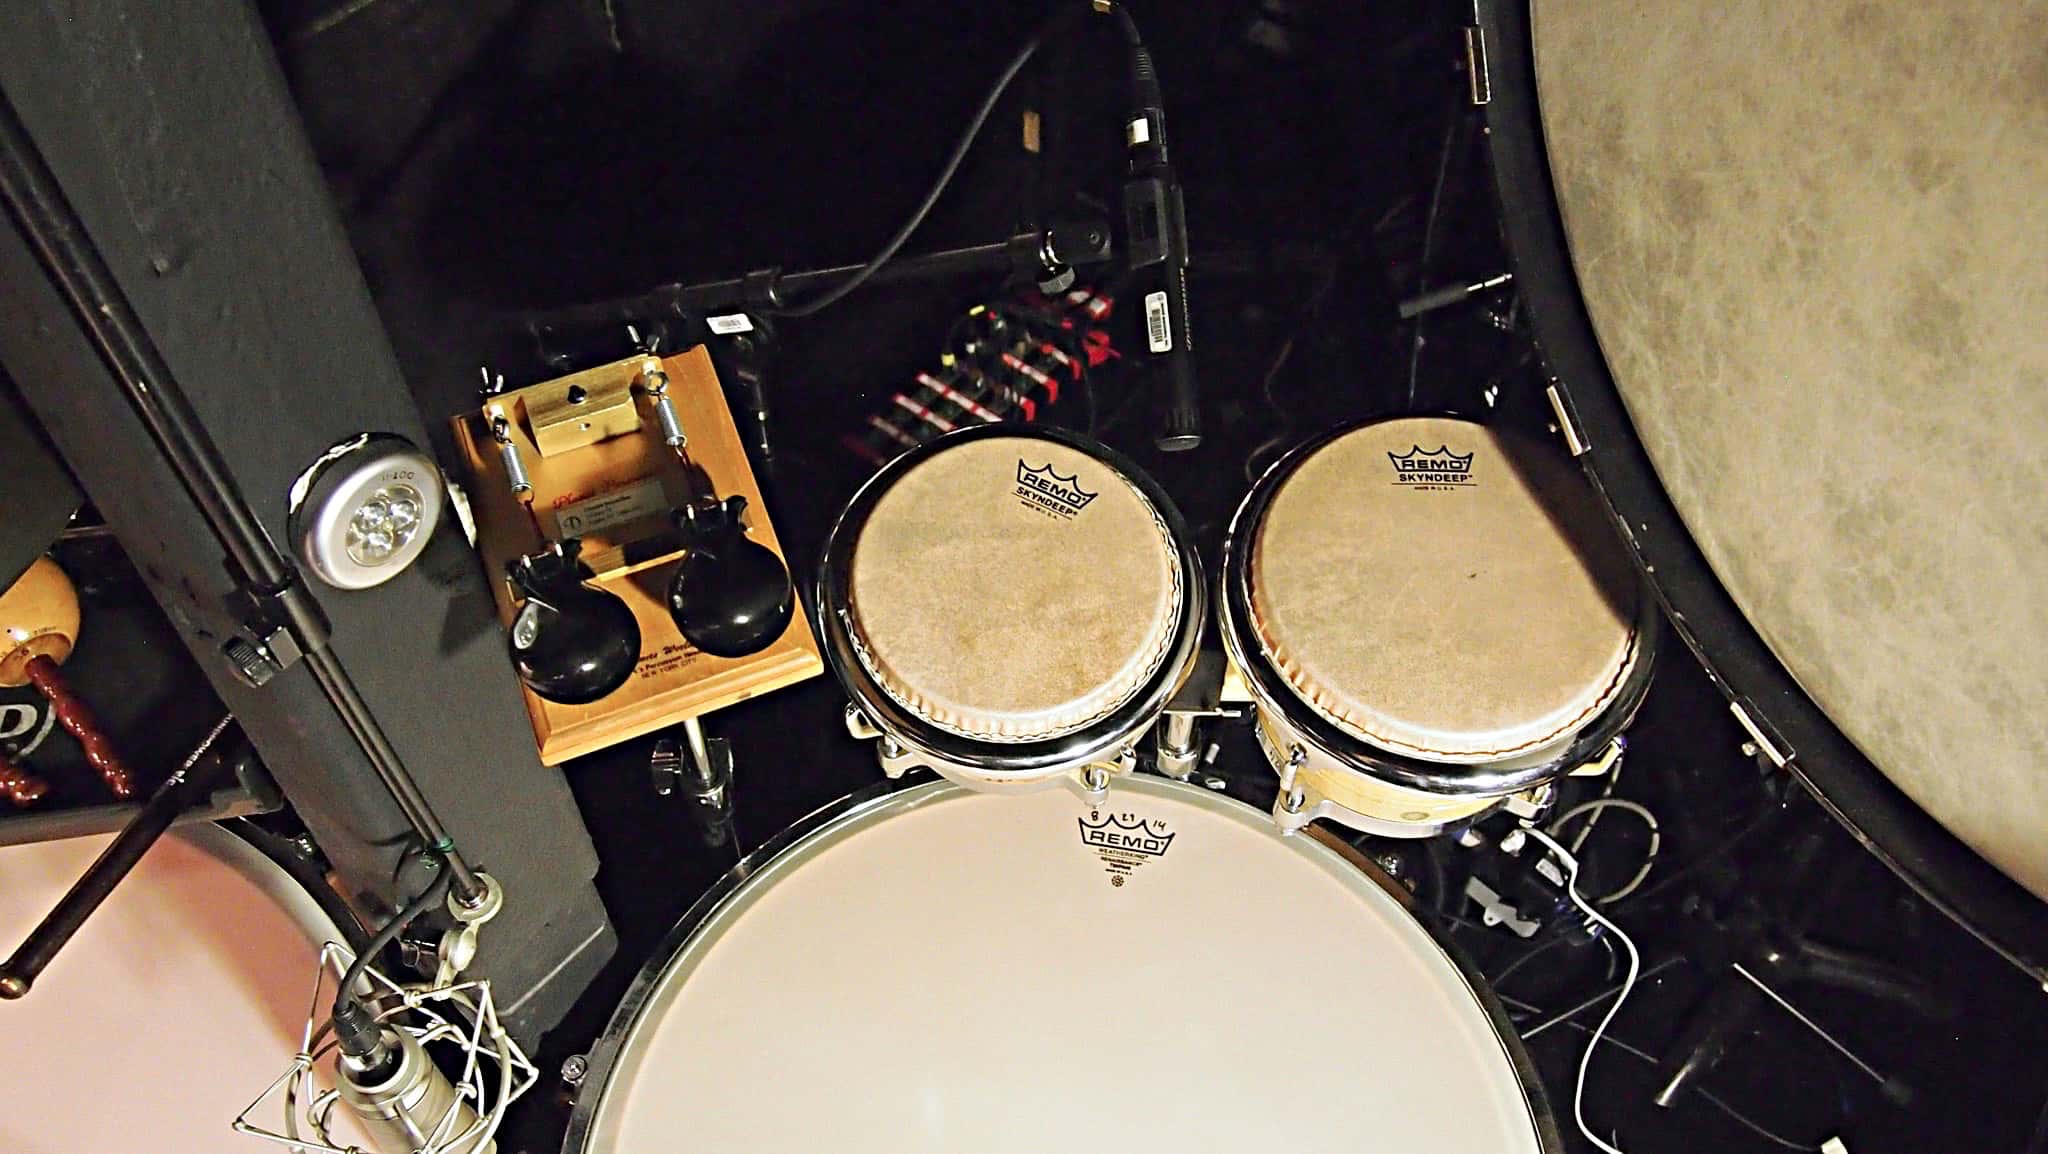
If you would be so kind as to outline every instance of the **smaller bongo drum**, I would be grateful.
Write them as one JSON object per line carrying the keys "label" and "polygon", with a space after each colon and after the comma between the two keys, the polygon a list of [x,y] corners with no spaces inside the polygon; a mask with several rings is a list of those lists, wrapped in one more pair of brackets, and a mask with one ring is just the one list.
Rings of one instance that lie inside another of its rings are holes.
{"label": "smaller bongo drum", "polygon": [[1224,645],[1256,709],[1258,740],[1282,780],[1274,817],[1288,831],[1321,817],[1379,836],[1430,836],[1517,797],[1534,808],[1547,803],[1551,781],[1598,758],[1637,709],[1649,685],[1658,630],[1657,610],[1597,503],[1567,459],[1536,441],[1456,418],[1393,418],[1340,428],[1288,453],[1259,480],[1233,519],[1224,550],[1220,616]]}
{"label": "smaller bongo drum", "polygon": [[1205,580],[1186,526],[1162,490],[1130,462],[1091,440],[1056,429],[992,424],[945,435],[897,459],[862,487],[835,526],[827,544],[816,604],[826,655],[849,695],[848,726],[857,737],[877,739],[880,762],[891,778],[923,766],[971,789],[1019,792],[1067,781],[1098,802],[1112,775],[1134,768],[1134,748],[1194,665],[1205,609]]}

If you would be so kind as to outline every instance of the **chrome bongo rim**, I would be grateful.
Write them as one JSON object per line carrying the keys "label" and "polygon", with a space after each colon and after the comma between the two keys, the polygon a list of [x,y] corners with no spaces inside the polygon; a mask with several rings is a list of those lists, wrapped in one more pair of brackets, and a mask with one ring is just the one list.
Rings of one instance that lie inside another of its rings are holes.
{"label": "chrome bongo rim", "polygon": [[[991,780],[1023,782],[1052,777],[1065,770],[1115,759],[1153,724],[1196,663],[1209,590],[1191,532],[1165,490],[1130,459],[1089,438],[1063,429],[994,423],[949,432],[895,459],[861,486],[828,535],[813,602],[814,623],[828,662],[853,705],[888,740],[929,760],[934,768],[957,768]],[[879,685],[857,653],[850,594],[853,553],[863,527],[884,494],[907,473],[932,456],[965,442],[996,437],[1038,439],[1063,445],[1102,460],[1148,500],[1164,524],[1176,554],[1183,601],[1163,660],[1137,693],[1095,721],[1061,736],[1027,741],[988,741],[953,733],[904,708]]]}
{"label": "chrome bongo rim", "polygon": [[[721,915],[805,859],[802,848],[835,832],[975,791],[958,783],[918,775],[878,784],[837,799],[805,816],[744,857],[707,890],[670,929],[635,976],[590,1052],[562,1144],[562,1154],[589,1154],[597,1137],[597,1123],[631,1039],[643,1024],[673,965]],[[1337,838],[1312,832],[1309,838],[1385,892],[1421,930],[1458,975],[1489,1024],[1519,1084],[1538,1146],[1546,1154],[1565,1154],[1556,1114],[1534,1063],[1506,1011],[1479,970],[1442,929],[1417,913],[1414,898],[1371,860]],[[1226,795],[1146,773],[1125,780],[1125,786],[1162,796],[1178,796],[1226,811],[1238,812],[1251,824],[1270,828],[1270,819],[1259,810]]]}
{"label": "chrome bongo rim", "polygon": [[1594,758],[1633,718],[1651,685],[1661,638],[1661,615],[1654,594],[1639,575],[1634,640],[1636,652],[1607,706],[1548,758],[1510,768],[1494,763],[1434,762],[1377,747],[1339,728],[1298,696],[1266,656],[1252,628],[1250,556],[1252,542],[1278,492],[1307,458],[1332,442],[1359,429],[1401,418],[1372,418],[1343,424],[1300,444],[1275,461],[1256,482],[1231,519],[1224,542],[1218,596],[1219,631],[1230,660],[1240,672],[1257,708],[1279,717],[1320,754],[1347,769],[1390,784],[1438,795],[1489,797],[1513,794],[1549,782]]}

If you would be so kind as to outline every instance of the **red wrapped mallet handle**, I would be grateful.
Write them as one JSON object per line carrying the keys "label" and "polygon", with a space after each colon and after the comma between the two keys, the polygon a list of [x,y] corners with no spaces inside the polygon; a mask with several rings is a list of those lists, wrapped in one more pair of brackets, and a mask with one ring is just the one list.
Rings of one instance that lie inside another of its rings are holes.
{"label": "red wrapped mallet handle", "polygon": [[[75,589],[65,572],[48,558],[39,558],[0,598],[0,686],[33,685],[51,704],[58,721],[83,747],[87,758],[117,797],[127,799],[134,794],[134,776],[92,713],[62,675],[58,666],[70,655],[79,631],[80,611]],[[4,783],[0,791],[12,793]]]}

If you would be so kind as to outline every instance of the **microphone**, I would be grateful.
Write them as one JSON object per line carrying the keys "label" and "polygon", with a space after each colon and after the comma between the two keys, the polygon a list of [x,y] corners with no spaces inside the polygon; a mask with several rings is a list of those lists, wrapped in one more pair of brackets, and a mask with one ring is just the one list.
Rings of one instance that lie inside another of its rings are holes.
{"label": "microphone", "polygon": [[1167,153],[1163,100],[1152,59],[1124,5],[1118,3],[1114,10],[1128,45],[1133,109],[1124,126],[1130,167],[1122,192],[1126,246],[1132,287],[1143,313],[1145,361],[1162,375],[1163,401],[1160,428],[1154,443],[1162,451],[1193,450],[1201,442],[1201,419],[1189,319],[1186,277],[1189,251],[1182,189]]}
{"label": "microphone", "polygon": [[414,1037],[404,1030],[377,1027],[376,1042],[361,1056],[345,1051],[336,1064],[338,1097],[350,1107],[377,1149],[393,1154],[432,1149],[441,1154],[495,1154],[495,1140],[483,1138],[473,1104],[463,1098]]}

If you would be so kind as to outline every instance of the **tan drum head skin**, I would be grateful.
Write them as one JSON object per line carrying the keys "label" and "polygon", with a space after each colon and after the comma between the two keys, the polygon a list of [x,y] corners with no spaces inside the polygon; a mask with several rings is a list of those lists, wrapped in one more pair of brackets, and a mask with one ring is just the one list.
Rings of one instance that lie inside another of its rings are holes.
{"label": "tan drum head skin", "polygon": [[991,437],[947,447],[905,473],[880,497],[859,532],[851,560],[848,598],[854,647],[870,676],[900,705],[947,732],[983,740],[1020,742],[1064,736],[1106,716],[1141,690],[1164,662],[1184,608],[1180,560],[1159,511],[1112,467],[1086,452],[1038,437]]}
{"label": "tan drum head skin", "polygon": [[[1501,1032],[1453,961],[1388,892],[1313,837],[1282,837],[1265,814],[1195,786],[1136,776],[1119,781],[1098,813],[1064,790],[998,797],[942,783],[897,793],[813,834],[754,874],[627,998],[642,1009],[599,1046],[567,1149],[583,1154],[687,1149],[761,1154],[974,1154],[1338,1152],[1533,1154],[1542,1149],[1536,1114]],[[1260,974],[1257,993],[1219,990],[1203,976]]]}
{"label": "tan drum head skin", "polygon": [[2041,52],[2048,2],[1939,5],[1900,0],[1648,5],[1617,0],[1532,3],[1534,63],[1553,179],[1584,303],[1628,414],[1663,487],[1722,585],[1789,673],[1851,742],[1921,807],[2018,882],[2048,899],[2048,533],[2041,528],[2048,503],[2048,261],[2048,69]]}
{"label": "tan drum head skin", "polygon": [[1507,760],[1563,740],[1597,718],[1619,690],[1637,655],[1637,583],[1630,564],[1596,502],[1563,453],[1462,420],[1408,417],[1362,426],[1313,451],[1281,482],[1254,534],[1249,558],[1251,625],[1266,656],[1301,700],[1351,736],[1398,754],[1439,762],[1477,763]]}

